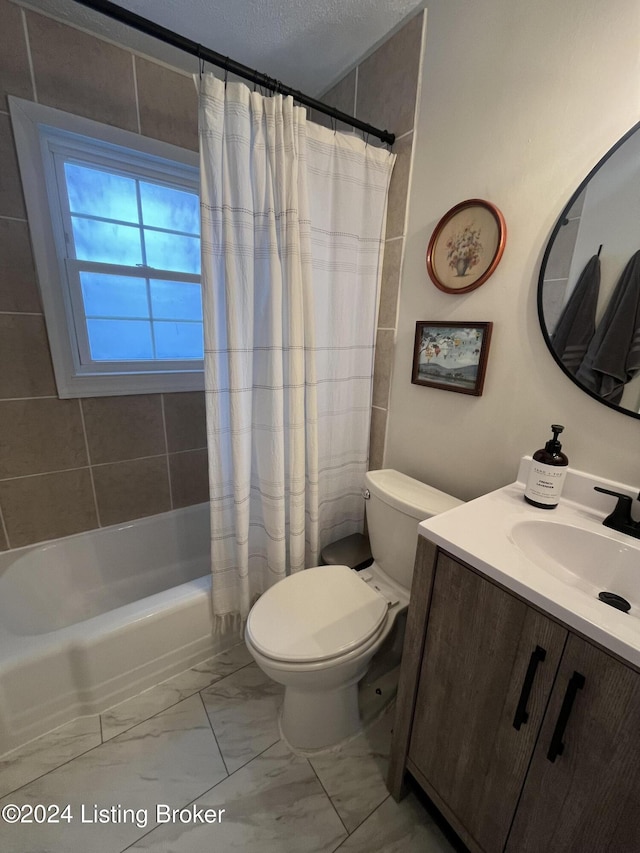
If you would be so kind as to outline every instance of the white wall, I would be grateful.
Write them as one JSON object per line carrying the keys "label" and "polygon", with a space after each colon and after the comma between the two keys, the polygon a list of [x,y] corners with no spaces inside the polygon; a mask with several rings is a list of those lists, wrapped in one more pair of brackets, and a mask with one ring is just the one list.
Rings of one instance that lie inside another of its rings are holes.
{"label": "white wall", "polygon": [[[640,118],[640,5],[637,0],[612,0],[606,6],[595,0],[432,0],[428,8],[426,51],[413,168],[405,260],[402,281],[385,463],[467,500],[515,479],[519,456],[537,450],[550,435],[551,422],[565,424],[564,447],[573,466],[640,486],[640,420],[615,412],[584,394],[561,372],[546,349],[538,324],[536,305],[537,278],[544,249],[555,220],[579,183],[610,146]],[[423,260],[430,235],[442,214],[457,202],[470,197],[488,198],[504,212],[508,231],[506,250],[498,269],[484,286],[459,297],[439,292],[428,278]],[[494,321],[494,329],[483,397],[478,398],[409,384],[415,320]]]}

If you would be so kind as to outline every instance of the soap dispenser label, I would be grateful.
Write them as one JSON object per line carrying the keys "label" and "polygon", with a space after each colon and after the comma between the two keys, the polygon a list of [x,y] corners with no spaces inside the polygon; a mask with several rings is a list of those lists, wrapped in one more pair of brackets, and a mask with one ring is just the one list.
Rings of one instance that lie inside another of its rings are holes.
{"label": "soap dispenser label", "polygon": [[543,464],[534,460],[531,465],[525,494],[529,499],[548,506],[555,506],[559,501],[567,471],[567,466],[552,466]]}

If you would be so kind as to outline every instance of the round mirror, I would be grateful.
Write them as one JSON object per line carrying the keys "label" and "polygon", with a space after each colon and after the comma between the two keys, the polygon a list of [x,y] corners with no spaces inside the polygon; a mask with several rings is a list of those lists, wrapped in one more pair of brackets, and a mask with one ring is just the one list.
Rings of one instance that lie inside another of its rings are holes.
{"label": "round mirror", "polygon": [[544,255],[538,287],[538,311],[544,338],[555,360],[572,381],[597,400],[626,414],[640,418],[640,131],[640,122],[626,134],[599,162],[574,193],[555,226]]}

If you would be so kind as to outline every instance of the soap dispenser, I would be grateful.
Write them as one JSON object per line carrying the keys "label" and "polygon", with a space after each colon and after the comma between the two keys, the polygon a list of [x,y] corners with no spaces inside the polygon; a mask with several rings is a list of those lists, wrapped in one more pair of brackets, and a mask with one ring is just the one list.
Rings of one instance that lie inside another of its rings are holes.
{"label": "soap dispenser", "polygon": [[563,487],[568,465],[568,458],[561,450],[562,446],[557,436],[565,429],[562,425],[552,425],[553,438],[546,442],[545,447],[534,453],[524,494],[525,500],[534,506],[544,509],[552,509],[557,506]]}

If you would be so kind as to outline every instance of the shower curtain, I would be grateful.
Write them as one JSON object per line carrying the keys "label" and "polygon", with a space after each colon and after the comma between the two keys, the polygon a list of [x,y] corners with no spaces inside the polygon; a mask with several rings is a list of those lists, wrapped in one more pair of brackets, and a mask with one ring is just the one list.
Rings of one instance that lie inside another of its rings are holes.
{"label": "shower curtain", "polygon": [[363,528],[362,485],[367,463],[378,286],[380,278],[388,187],[395,156],[349,135],[339,134],[306,121],[306,112],[281,96],[265,97],[239,83],[225,83],[207,73],[200,86],[201,224],[205,352],[205,380],[211,512],[212,599],[217,631],[240,628],[257,596],[289,573],[317,564],[322,546]]}

